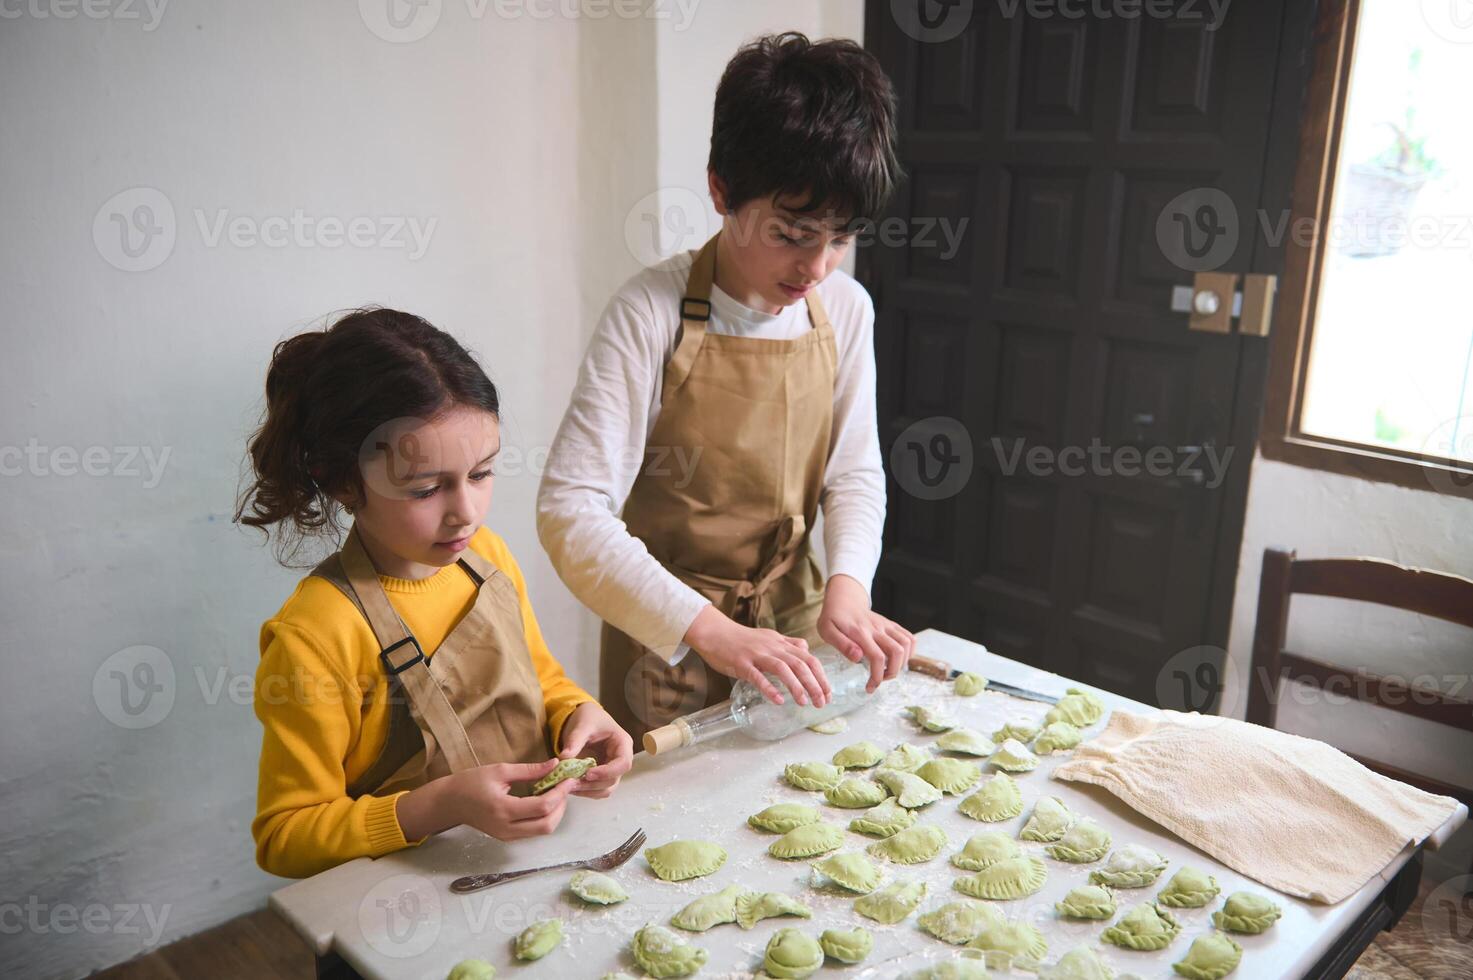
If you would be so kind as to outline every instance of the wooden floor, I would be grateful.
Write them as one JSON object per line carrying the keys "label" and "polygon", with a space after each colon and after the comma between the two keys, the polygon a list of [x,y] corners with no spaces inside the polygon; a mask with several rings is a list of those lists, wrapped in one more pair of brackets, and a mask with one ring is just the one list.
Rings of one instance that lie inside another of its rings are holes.
{"label": "wooden floor", "polygon": [[[270,909],[263,909],[98,974],[104,980],[195,980],[204,976],[216,980],[259,980],[276,977],[285,980],[313,980],[313,959],[306,944]],[[1421,894],[1396,929],[1382,933],[1347,975],[1348,980],[1469,980],[1473,975],[1473,937],[1431,939],[1423,932],[1421,911],[1428,889],[1425,883]]]}

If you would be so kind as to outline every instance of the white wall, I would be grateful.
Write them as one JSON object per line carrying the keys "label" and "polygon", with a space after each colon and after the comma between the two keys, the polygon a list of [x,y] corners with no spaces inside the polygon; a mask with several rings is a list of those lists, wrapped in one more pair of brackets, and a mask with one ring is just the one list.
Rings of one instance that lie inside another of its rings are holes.
{"label": "white wall", "polygon": [[[1372,557],[1473,577],[1473,500],[1383,484],[1266,460],[1260,456],[1254,460],[1236,587],[1229,648],[1231,690],[1224,694],[1225,713],[1244,716],[1262,557],[1266,548],[1294,549],[1301,558]],[[1467,631],[1435,619],[1322,597],[1298,597],[1291,602],[1288,648],[1346,666],[1437,685],[1466,698],[1473,694],[1473,647]],[[1299,689],[1281,700],[1278,727],[1327,741],[1343,749],[1467,786],[1473,786],[1473,736],[1374,707],[1347,703]],[[1448,848],[1429,853],[1427,875],[1437,881],[1468,873],[1473,833],[1466,827]]]}
{"label": "white wall", "polygon": [[[76,976],[258,907],[280,882],[255,869],[250,833],[260,732],[249,703],[260,622],[276,610],[301,573],[279,568],[255,535],[230,524],[246,437],[259,416],[265,367],[274,342],[345,306],[376,302],[418,312],[473,346],[504,393],[504,440],[529,460],[503,464],[488,523],[506,537],[523,565],[549,642],[578,681],[596,686],[596,622],[564,590],[538,547],[533,524],[537,449],[551,442],[597,311],[640,262],[624,231],[664,180],[702,190],[711,94],[722,64],[747,35],[784,28],[859,35],[858,3],[661,0],[657,18],[531,17],[535,5],[428,4],[404,31],[390,29],[375,4],[169,0],[88,7],[37,0],[0,20],[0,321],[0,468],[6,510],[0,524],[0,615],[6,684],[0,750],[0,974]],[[333,245],[289,225],[298,208],[305,219],[414,219],[428,239],[421,256],[374,231],[366,245]],[[124,253],[113,216],[170,229],[134,260]],[[121,692],[145,662],[162,689],[136,717],[122,710]],[[284,246],[209,238],[220,216],[269,235],[286,219]]]}

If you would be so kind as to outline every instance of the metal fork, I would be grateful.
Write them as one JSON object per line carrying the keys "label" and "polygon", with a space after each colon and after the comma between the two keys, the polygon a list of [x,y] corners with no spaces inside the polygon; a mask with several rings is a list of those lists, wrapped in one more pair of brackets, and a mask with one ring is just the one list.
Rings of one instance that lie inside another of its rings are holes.
{"label": "metal fork", "polygon": [[452,893],[465,894],[539,872],[571,868],[590,869],[605,871],[618,867],[633,857],[648,839],[643,829],[638,829],[629,839],[611,851],[594,858],[523,870],[465,876],[455,880],[450,886]]}

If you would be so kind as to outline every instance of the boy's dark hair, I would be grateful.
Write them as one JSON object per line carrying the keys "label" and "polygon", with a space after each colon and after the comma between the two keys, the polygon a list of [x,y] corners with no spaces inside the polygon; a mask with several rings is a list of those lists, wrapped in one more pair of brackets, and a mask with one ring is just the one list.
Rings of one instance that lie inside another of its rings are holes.
{"label": "boy's dark hair", "polygon": [[800,32],[763,36],[740,49],[726,67],[716,93],[709,168],[726,186],[728,208],[734,210],[749,201],[774,195],[800,199],[793,209],[806,214],[823,210],[852,223],[880,216],[902,172],[895,151],[895,96],[891,83],[874,56],[849,39],[812,42]]}
{"label": "boy's dark hair", "polygon": [[364,443],[377,428],[398,419],[434,419],[457,405],[481,409],[499,418],[499,397],[496,387],[462,344],[418,316],[389,309],[369,308],[348,312],[326,329],[299,334],[276,344],[266,378],[267,414],[247,445],[254,479],[238,500],[234,520],[267,533],[276,526],[278,559],[289,566],[305,538],[329,531],[341,533],[335,493],[361,500],[364,489],[359,464]]}

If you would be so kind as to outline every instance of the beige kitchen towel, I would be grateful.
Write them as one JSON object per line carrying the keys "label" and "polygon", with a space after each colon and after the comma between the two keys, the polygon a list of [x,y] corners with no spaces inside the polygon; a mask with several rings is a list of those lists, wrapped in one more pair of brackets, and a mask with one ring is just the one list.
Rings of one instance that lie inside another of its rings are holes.
{"label": "beige kitchen towel", "polygon": [[1355,893],[1410,843],[1420,843],[1458,810],[1458,802],[1382,776],[1326,743],[1227,718],[1169,711],[1144,716],[1116,710],[1104,731],[1054,770],[1053,778],[1101,785],[1136,810],[1229,867],[1287,894],[1333,904]]}

